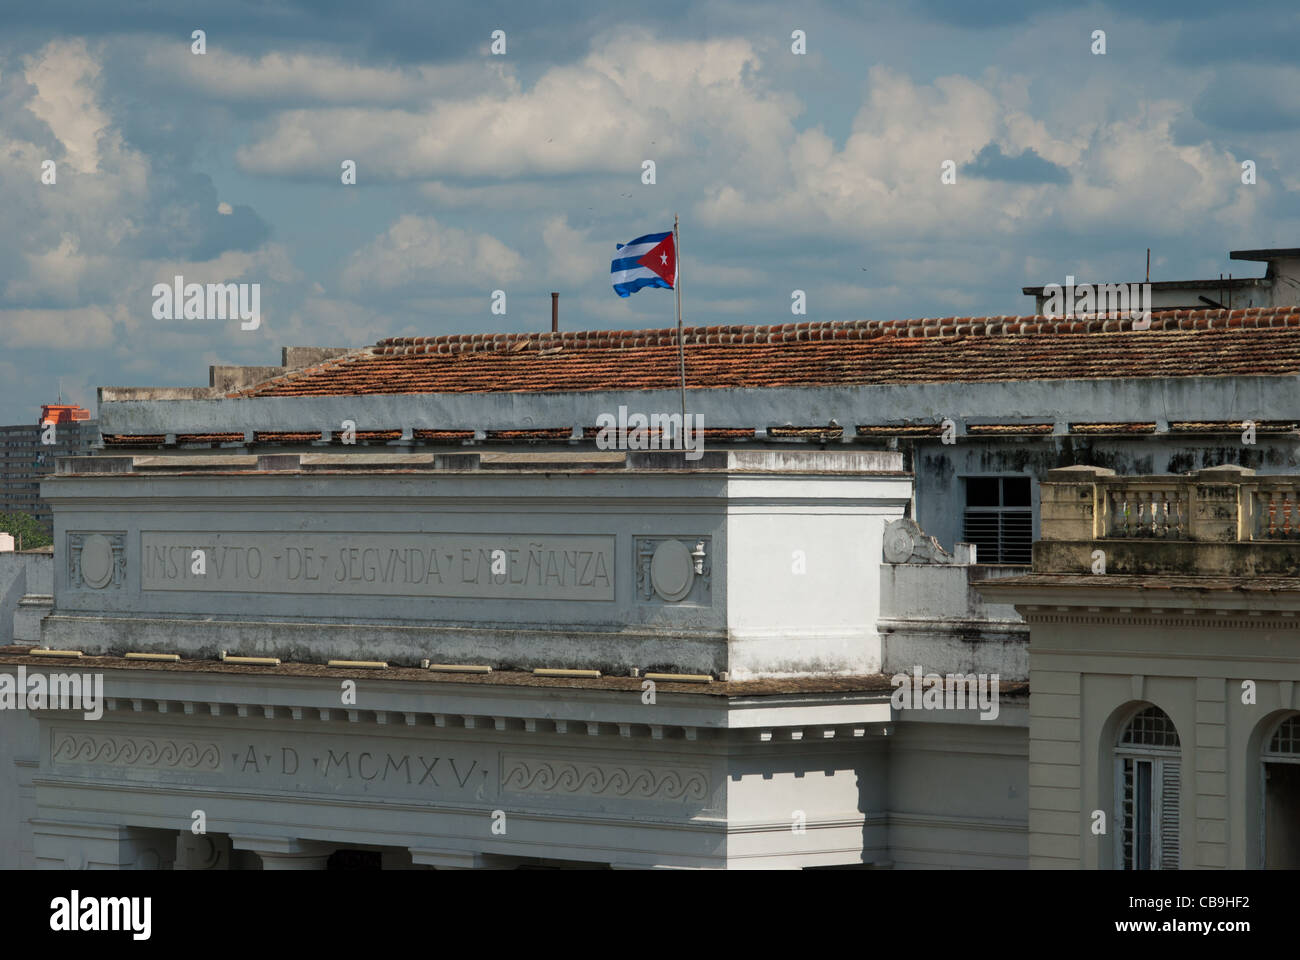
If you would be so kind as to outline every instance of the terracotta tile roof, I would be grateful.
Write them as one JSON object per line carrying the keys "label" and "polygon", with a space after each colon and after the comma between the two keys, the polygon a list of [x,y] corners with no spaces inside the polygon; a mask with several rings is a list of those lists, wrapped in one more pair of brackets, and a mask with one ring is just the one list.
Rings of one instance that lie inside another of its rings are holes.
{"label": "terracotta tile roof", "polygon": [[413,438],[419,440],[432,440],[436,441],[443,440],[447,441],[454,440],[472,440],[474,436],[474,430],[449,430],[427,429],[413,429],[412,434]]}
{"label": "terracotta tile roof", "polygon": [[1050,434],[1054,428],[1054,423],[989,424],[967,424],[966,431],[968,435],[1001,435],[1024,434]]}
{"label": "terracotta tile roof", "polygon": [[262,443],[306,442],[320,440],[322,435],[321,431],[255,431],[254,442]]}
{"label": "terracotta tile roof", "polygon": [[771,427],[767,429],[767,436],[771,438],[788,438],[811,439],[823,438],[828,439],[838,439],[843,437],[843,427],[833,426],[827,426],[797,426]]}
{"label": "terracotta tile roof", "polygon": [[856,425],[856,431],[859,436],[910,437],[940,436],[944,430],[941,422],[934,424],[913,424],[891,425],[886,424],[868,425]]}
{"label": "terracotta tile roof", "polygon": [[244,441],[244,433],[209,433],[207,434],[177,434],[176,439],[177,443],[232,443]]}
{"label": "terracotta tile roof", "polygon": [[[690,389],[1150,377],[1250,375],[1296,375],[1300,369],[1300,307],[1235,310],[1169,311],[1153,315],[1150,330],[1134,331],[1131,320],[994,317],[688,328],[684,335],[687,385]],[[228,395],[247,397],[435,393],[595,391],[605,389],[673,389],[678,379],[676,330],[652,330],[460,335],[392,339]]]}
{"label": "terracotta tile roof", "polygon": [[1114,423],[1093,422],[1089,423],[1071,423],[1069,427],[1071,433],[1080,434],[1132,434],[1155,433],[1158,425],[1154,422],[1120,422]]}
{"label": "terracotta tile roof", "polygon": [[567,440],[572,436],[572,427],[554,427],[552,428],[517,429],[509,429],[489,430],[485,431],[485,439],[489,441],[503,442],[526,441],[544,441]]}
{"label": "terracotta tile roof", "polygon": [[[402,434],[401,428],[385,430],[355,430],[355,439],[357,443],[372,442],[386,442],[400,439]],[[332,436],[332,443],[339,444],[343,443],[343,435],[341,431],[335,431]]]}
{"label": "terracotta tile roof", "polygon": [[[1170,421],[1169,426],[1170,432],[1217,432],[1238,433],[1242,431],[1244,421]],[[1284,433],[1296,429],[1298,425],[1295,421],[1256,421],[1255,426],[1257,432],[1272,433]]]}
{"label": "terracotta tile roof", "polygon": [[165,435],[106,434],[105,434],[103,438],[105,446],[113,446],[162,445],[167,440]]}

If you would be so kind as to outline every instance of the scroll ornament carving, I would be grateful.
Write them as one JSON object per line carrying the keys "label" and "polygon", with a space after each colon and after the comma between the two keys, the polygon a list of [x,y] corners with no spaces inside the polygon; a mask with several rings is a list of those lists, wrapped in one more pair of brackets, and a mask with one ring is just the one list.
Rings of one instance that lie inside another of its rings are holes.
{"label": "scroll ornament carving", "polygon": [[174,740],[162,740],[140,737],[64,733],[56,735],[53,744],[52,761],[135,767],[163,767],[176,769],[219,770],[222,763],[218,745],[214,742]]}
{"label": "scroll ornament carving", "polygon": [[707,775],[699,770],[656,769],[644,766],[616,765],[606,766],[587,763],[540,761],[513,759],[504,767],[502,788],[527,793],[555,793],[621,797],[637,799],[705,801],[709,793]]}

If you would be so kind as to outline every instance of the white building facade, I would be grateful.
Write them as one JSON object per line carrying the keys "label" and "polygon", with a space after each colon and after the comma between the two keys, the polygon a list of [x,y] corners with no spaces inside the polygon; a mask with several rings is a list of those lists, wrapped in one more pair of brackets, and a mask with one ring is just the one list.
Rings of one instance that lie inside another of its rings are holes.
{"label": "white building facade", "polygon": [[[351,351],[292,348],[280,368],[214,368],[209,388],[103,388],[98,455],[66,459],[41,491],[56,513],[54,557],[0,557],[0,672],[101,675],[103,710],[15,709],[0,744],[0,803],[15,825],[0,841],[4,865],[211,868],[324,868],[345,860],[386,867],[812,868],[1255,865],[1246,842],[1291,783],[1230,780],[1220,751],[1242,735],[1277,767],[1287,762],[1290,662],[1266,629],[1250,659],[1271,714],[1246,728],[1210,729],[1233,718],[1227,633],[1204,640],[1220,666],[1182,675],[1178,617],[1139,663],[1088,661],[1052,646],[1075,629],[1032,597],[1030,555],[1056,536],[1057,470],[1088,458],[1124,473],[1185,473],[1230,464],[1296,475],[1300,309],[1158,314],[1147,331],[1120,321],[1021,322],[1010,318],[686,330],[688,412],[703,419],[703,457],[672,449],[597,449],[594,424],[622,408],[664,416],[681,410],[675,367],[661,362],[675,334],[653,331],[417,338]],[[1257,597],[1198,597],[1178,608],[1228,610],[1227,629],[1261,615]],[[1147,816],[1116,849],[1125,788],[1142,797]],[[595,362],[619,365],[632,386],[592,384]],[[1100,620],[1099,579],[1077,616],[1090,631]],[[1180,820],[1160,833],[1179,764]],[[1092,841],[1092,811],[1107,814],[1107,846]],[[997,696],[983,706],[956,695],[972,686]],[[1070,606],[1058,584],[1048,606]],[[1236,548],[1260,556],[1258,537]]]}

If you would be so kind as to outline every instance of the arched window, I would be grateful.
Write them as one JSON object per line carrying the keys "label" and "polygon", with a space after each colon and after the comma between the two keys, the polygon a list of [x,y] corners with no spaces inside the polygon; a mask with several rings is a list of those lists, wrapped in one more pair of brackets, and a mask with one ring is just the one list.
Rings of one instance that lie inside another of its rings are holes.
{"label": "arched window", "polygon": [[1267,759],[1278,760],[1285,762],[1300,762],[1300,713],[1284,719],[1270,739],[1265,755]]}
{"label": "arched window", "polygon": [[1266,869],[1295,869],[1300,867],[1300,713],[1283,719],[1267,742],[1261,758],[1263,779],[1263,864]]}
{"label": "arched window", "polygon": [[1135,714],[1121,732],[1115,749],[1117,801],[1117,858],[1122,869],[1178,869],[1180,861],[1180,740],[1175,726],[1165,712],[1151,705]]}

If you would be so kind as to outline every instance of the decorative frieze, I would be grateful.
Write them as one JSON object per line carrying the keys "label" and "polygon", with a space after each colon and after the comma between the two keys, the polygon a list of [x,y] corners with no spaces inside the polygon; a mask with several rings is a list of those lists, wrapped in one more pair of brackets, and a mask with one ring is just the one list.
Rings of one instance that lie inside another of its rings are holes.
{"label": "decorative frieze", "polygon": [[56,763],[78,763],[94,765],[217,771],[223,767],[219,744],[211,741],[153,738],[143,736],[93,734],[55,730],[51,738],[51,760]]}
{"label": "decorative frieze", "polygon": [[609,764],[564,760],[546,760],[506,755],[502,758],[502,790],[517,793],[601,796],[644,800],[704,802],[710,794],[708,774],[705,770],[665,765],[635,764]]}

